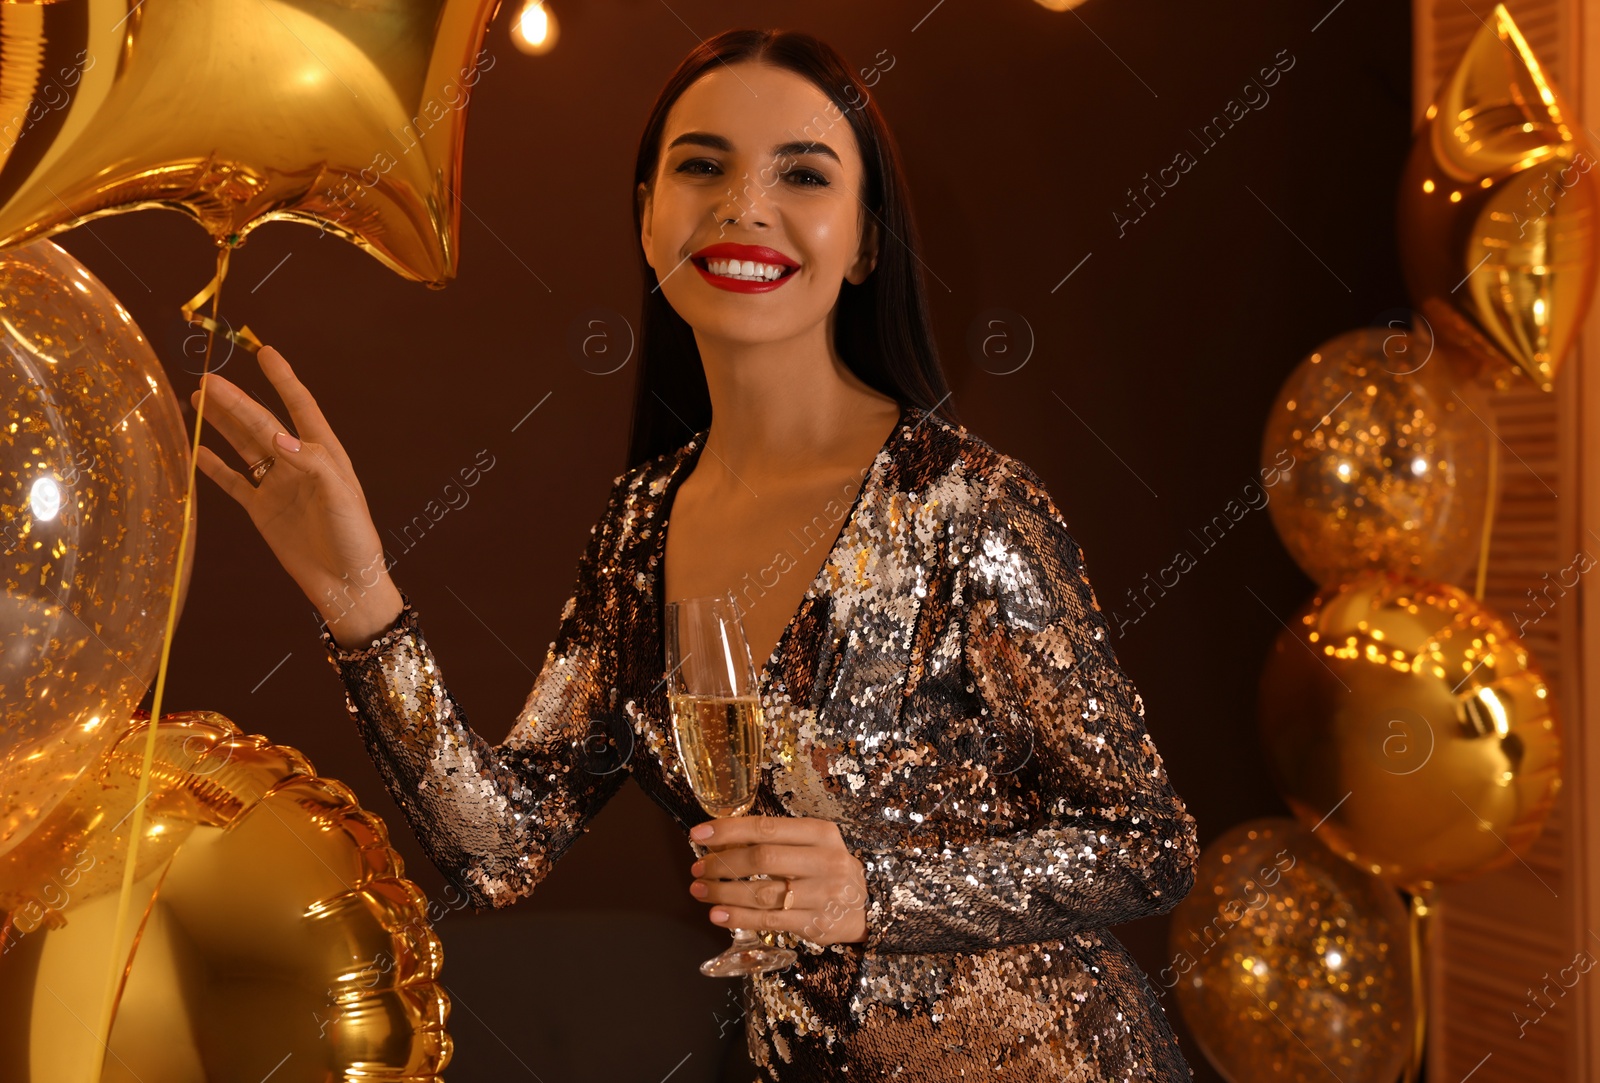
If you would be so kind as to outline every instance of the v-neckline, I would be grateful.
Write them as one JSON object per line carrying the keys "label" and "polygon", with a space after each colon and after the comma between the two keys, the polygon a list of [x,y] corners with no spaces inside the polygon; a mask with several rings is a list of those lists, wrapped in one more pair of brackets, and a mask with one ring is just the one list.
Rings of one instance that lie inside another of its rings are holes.
{"label": "v-neckline", "polygon": [[[828,568],[834,563],[857,517],[861,505],[894,441],[908,421],[913,408],[902,403],[897,421],[874,456],[833,541],[816,574],[780,633],[771,653],[755,674],[758,699],[765,703],[774,672],[810,601],[826,589]],[[657,514],[658,524],[654,532],[656,565],[659,569],[659,583],[655,595],[655,630],[658,653],[664,665],[666,581],[666,542],[671,510],[679,487],[697,463],[709,433],[708,427],[696,433],[680,451],[677,461],[665,478]]]}

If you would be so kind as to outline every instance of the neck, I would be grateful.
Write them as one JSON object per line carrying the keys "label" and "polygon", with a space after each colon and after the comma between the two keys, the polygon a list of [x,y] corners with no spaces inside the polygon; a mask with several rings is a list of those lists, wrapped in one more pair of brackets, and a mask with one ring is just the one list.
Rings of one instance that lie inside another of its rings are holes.
{"label": "neck", "polygon": [[756,479],[788,474],[801,464],[815,466],[854,465],[864,446],[881,446],[899,416],[896,400],[866,385],[845,364],[834,349],[830,331],[821,324],[813,334],[792,340],[755,343],[711,339],[696,334],[714,416],[701,464],[713,473],[725,472],[749,485]]}

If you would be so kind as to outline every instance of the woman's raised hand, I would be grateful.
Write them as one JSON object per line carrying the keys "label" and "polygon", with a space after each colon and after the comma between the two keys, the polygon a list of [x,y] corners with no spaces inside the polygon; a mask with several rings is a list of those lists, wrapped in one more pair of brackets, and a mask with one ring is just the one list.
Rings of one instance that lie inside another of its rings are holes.
{"label": "woman's raised hand", "polygon": [[[202,444],[196,465],[242,506],[279,561],[312,602],[341,646],[359,646],[394,620],[403,608],[399,593],[388,574],[383,547],[349,459],[311,395],[279,352],[262,346],[256,360],[286,406],[300,439],[286,432],[272,412],[232,382],[215,373],[206,373],[203,421],[218,430],[248,466],[272,455],[277,459],[257,486]],[[190,398],[198,408],[200,390]]]}

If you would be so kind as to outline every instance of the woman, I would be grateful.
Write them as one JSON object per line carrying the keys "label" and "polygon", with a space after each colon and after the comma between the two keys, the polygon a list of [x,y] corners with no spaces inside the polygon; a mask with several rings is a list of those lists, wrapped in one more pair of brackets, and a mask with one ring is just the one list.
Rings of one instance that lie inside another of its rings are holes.
{"label": "woman", "polygon": [[[248,463],[267,462],[258,488],[205,449],[199,465],[240,502],[326,621],[322,637],[348,691],[347,704],[382,776],[436,865],[480,907],[504,907],[529,894],[629,775],[702,845],[690,888],[718,925],[764,930],[800,954],[793,968],[751,977],[747,1035],[752,1057],[769,1080],[998,1078],[1024,1080],[1183,1079],[1191,1075],[1147,978],[1105,926],[1172,909],[1193,883],[1196,829],[1144,727],[1142,701],[1117,663],[1076,542],[1036,474],[936,412],[947,396],[927,324],[910,211],[893,143],[863,87],[831,49],[807,35],[752,30],[723,33],[692,53],[665,87],[641,139],[634,210],[646,267],[645,322],[631,464],[615,481],[540,674],[508,737],[493,746],[467,725],[409,602],[392,581],[348,457],[285,360],[269,348],[258,355],[304,438],[282,433],[270,413],[221,377],[207,376],[218,428]],[[662,600],[733,591],[740,600],[768,723],[769,763],[751,816],[706,820],[677,760],[663,688]]]}

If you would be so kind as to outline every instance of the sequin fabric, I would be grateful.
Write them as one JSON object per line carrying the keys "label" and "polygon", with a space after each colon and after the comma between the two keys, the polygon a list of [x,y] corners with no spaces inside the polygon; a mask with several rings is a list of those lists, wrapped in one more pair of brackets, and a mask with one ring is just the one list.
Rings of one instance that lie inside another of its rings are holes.
{"label": "sequin fabric", "polygon": [[[1193,885],[1198,851],[1195,821],[1173,788],[1145,725],[1142,699],[1117,660],[1078,545],[1037,474],[962,427],[907,406],[849,507],[828,507],[805,542],[833,546],[759,676],[770,756],[754,813],[830,818],[867,871],[866,942],[819,946],[786,932],[771,935],[800,954],[792,969],[746,979],[745,1027],[751,1055],[766,1080],[1184,1080],[1193,1077],[1146,975],[1106,927],[1172,909]],[[677,756],[664,694],[660,587],[671,498],[704,447],[705,429],[680,448],[619,475],[578,567],[577,580],[534,686],[505,740],[496,746],[474,731],[449,690],[411,604],[366,648],[342,650],[324,629],[323,642],[347,689],[347,706],[384,780],[434,863],[480,907],[505,907],[528,895],[629,776],[686,828],[704,819]]]}

